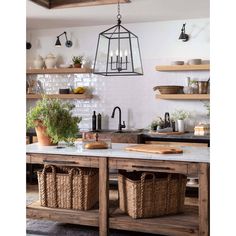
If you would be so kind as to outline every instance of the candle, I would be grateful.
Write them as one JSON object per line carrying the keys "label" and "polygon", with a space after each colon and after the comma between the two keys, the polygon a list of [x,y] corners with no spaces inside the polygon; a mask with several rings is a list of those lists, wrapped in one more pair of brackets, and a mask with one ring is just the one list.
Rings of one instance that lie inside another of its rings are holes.
{"label": "candle", "polygon": [[110,57],[113,57],[113,51],[111,49],[110,53]]}
{"label": "candle", "polygon": [[117,57],[119,53],[118,52],[118,48],[116,51],[116,55]]}
{"label": "candle", "polygon": [[121,52],[120,50],[120,56],[122,59],[123,54],[122,50]]}
{"label": "candle", "polygon": [[124,53],[127,58],[128,53],[127,49],[126,51],[125,49],[125,53]]}

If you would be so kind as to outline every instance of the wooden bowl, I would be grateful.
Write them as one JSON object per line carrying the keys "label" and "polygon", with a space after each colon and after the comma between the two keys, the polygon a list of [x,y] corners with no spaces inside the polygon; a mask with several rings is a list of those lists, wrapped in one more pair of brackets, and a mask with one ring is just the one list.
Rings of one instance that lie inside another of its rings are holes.
{"label": "wooden bowl", "polygon": [[156,86],[152,89],[155,91],[157,90],[162,94],[176,94],[183,93],[183,87],[185,86]]}

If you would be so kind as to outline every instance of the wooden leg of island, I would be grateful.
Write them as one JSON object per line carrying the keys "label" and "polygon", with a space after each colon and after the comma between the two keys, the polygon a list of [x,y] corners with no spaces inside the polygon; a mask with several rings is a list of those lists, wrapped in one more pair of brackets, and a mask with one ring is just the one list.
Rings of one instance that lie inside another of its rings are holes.
{"label": "wooden leg of island", "polygon": [[109,235],[109,227],[108,220],[109,204],[108,206],[109,198],[109,194],[108,177],[109,179],[108,172],[108,158],[100,158],[99,161],[99,236],[105,236]]}
{"label": "wooden leg of island", "polygon": [[199,166],[199,235],[202,236],[206,236],[210,235],[209,232],[209,165],[205,163],[200,163]]}

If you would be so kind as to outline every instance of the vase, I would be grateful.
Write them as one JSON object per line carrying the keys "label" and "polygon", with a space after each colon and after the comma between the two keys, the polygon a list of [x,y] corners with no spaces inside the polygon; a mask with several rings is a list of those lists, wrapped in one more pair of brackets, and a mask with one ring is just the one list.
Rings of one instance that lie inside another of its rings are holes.
{"label": "vase", "polygon": [[56,57],[52,54],[50,52],[50,55],[49,53],[45,59],[45,62],[46,68],[51,69],[55,67],[56,63]]}
{"label": "vase", "polygon": [[44,62],[43,58],[39,55],[38,55],[33,62],[35,70],[36,69],[42,69],[44,64]]}
{"label": "vase", "polygon": [[177,120],[178,132],[184,132],[185,131],[184,126],[184,120]]}
{"label": "vase", "polygon": [[52,139],[48,136],[46,132],[47,128],[44,126],[43,126],[41,121],[38,120],[34,122],[38,125],[36,125],[35,129],[37,136],[38,142],[40,146],[50,146],[55,145],[52,143]]}
{"label": "vase", "polygon": [[80,63],[76,63],[75,65],[74,63],[74,68],[81,68],[81,64]]}

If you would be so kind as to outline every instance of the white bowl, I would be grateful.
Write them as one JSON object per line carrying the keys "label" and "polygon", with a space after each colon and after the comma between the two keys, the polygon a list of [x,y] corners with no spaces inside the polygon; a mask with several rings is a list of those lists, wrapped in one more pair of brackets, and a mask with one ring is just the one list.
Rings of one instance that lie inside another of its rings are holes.
{"label": "white bowl", "polygon": [[200,59],[190,59],[188,62],[189,65],[200,65],[202,62],[202,60]]}
{"label": "white bowl", "polygon": [[173,61],[172,60],[171,65],[184,65],[184,61]]}

